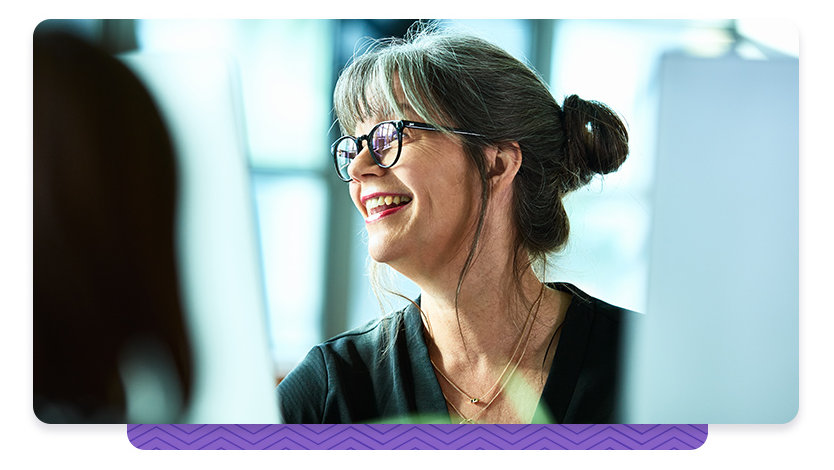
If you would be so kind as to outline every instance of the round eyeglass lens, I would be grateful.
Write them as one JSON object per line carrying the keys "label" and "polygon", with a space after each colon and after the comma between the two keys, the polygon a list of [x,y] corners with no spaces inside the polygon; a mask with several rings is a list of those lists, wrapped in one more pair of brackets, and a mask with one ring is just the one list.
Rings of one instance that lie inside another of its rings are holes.
{"label": "round eyeglass lens", "polygon": [[393,123],[382,123],[374,129],[371,139],[371,145],[381,167],[389,167],[395,163],[399,149],[399,133],[396,127]]}
{"label": "round eyeglass lens", "polygon": [[357,156],[357,147],[355,141],[350,138],[343,138],[336,143],[334,150],[335,160],[337,171],[340,177],[345,180],[350,180],[351,178],[348,172],[348,168],[352,161]]}

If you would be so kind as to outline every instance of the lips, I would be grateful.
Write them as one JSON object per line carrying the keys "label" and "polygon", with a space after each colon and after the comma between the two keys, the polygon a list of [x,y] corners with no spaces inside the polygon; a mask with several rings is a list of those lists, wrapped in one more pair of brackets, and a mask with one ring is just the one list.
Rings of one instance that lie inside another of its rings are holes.
{"label": "lips", "polygon": [[410,196],[399,194],[376,193],[363,197],[362,201],[365,207],[367,215],[366,222],[371,222],[394,213],[407,206],[411,201]]}

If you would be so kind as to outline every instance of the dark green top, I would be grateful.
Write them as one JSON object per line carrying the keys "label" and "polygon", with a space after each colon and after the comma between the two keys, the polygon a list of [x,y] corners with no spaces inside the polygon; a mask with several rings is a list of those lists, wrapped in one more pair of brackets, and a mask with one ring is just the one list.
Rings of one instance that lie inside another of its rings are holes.
{"label": "dark green top", "polygon": [[[405,309],[337,336],[313,348],[306,357],[278,386],[280,408],[285,423],[320,423],[416,422],[449,423],[450,419],[445,400],[430,361],[419,310],[410,304]],[[547,284],[552,288],[574,294],[566,316],[551,368],[543,390],[534,422],[561,423],[617,423],[620,415],[619,370],[621,336],[625,321],[638,315],[589,296],[570,284]]]}

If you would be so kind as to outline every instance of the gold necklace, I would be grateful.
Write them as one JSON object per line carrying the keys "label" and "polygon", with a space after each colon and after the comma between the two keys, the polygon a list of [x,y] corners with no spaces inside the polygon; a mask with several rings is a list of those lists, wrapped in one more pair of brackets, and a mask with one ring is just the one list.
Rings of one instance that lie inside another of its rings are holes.
{"label": "gold necklace", "polygon": [[[495,383],[481,398],[474,397],[464,391],[445,375],[430,357],[430,361],[434,369],[457,391],[469,399],[470,403],[474,404],[481,403],[495,388],[498,384],[502,384],[498,391],[475,416],[468,418],[460,412],[440,388],[445,400],[462,420],[458,424],[470,423],[474,423],[489,407],[500,395],[520,365],[528,347],[533,325],[538,314],[543,299],[544,289],[543,283],[542,288],[533,309],[529,313],[514,351],[505,367]],[[515,356],[523,341],[524,347],[522,352],[509,375],[504,379],[507,370],[512,363]],[[527,335],[523,334],[525,329],[527,330]]]}
{"label": "gold necklace", "polygon": [[[477,414],[469,418],[466,417],[446,396],[441,390],[445,400],[452,408],[461,419],[458,424],[474,424],[481,415],[484,414],[491,404],[499,397],[519,366],[527,349],[529,342],[530,335],[528,334],[526,338],[524,349],[515,364],[512,370],[503,382],[500,389],[498,391]],[[463,392],[441,372],[435,367],[441,374],[455,389],[468,396]],[[503,372],[502,375],[499,379],[499,384],[503,376]],[[470,402],[477,403],[477,401],[470,401]]]}
{"label": "gold necklace", "polygon": [[493,385],[486,393],[482,394],[481,398],[471,396],[471,395],[464,391],[453,382],[450,378],[446,376],[433,360],[430,356],[430,361],[435,370],[457,391],[469,399],[470,403],[475,404],[482,402],[499,384],[512,363],[524,337],[523,333],[520,335],[519,340],[512,355],[496,381]]}

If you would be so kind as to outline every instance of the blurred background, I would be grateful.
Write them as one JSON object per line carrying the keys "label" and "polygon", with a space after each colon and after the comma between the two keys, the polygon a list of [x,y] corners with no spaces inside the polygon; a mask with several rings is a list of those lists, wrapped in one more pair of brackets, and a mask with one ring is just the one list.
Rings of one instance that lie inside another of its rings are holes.
{"label": "blurred background", "polygon": [[[442,20],[443,25],[479,35],[503,47],[542,74],[558,101],[570,94],[607,103],[624,118],[630,133],[631,153],[620,170],[567,197],[572,236],[566,250],[549,258],[547,279],[570,282],[607,302],[648,314],[684,304],[692,307],[709,332],[726,324],[727,313],[749,313],[709,344],[699,335],[682,342],[671,335],[643,337],[641,350],[628,352],[652,365],[654,377],[638,371],[644,385],[633,388],[638,402],[657,402],[657,396],[679,396],[668,404],[670,410],[704,400],[704,395],[731,396],[733,401],[723,408],[703,411],[698,420],[689,414],[640,415],[635,420],[673,422],[785,422],[792,418],[797,400],[798,234],[797,181],[798,161],[798,34],[789,22],[731,20]],[[179,240],[185,302],[195,336],[195,346],[207,360],[195,390],[222,389],[230,374],[243,374],[242,361],[278,382],[318,342],[384,314],[369,284],[363,223],[333,169],[328,146],[339,135],[332,112],[332,90],[341,68],[373,38],[403,35],[414,20],[349,19],[343,20],[48,20],[39,29],[72,31],[122,59],[147,83],[172,130],[183,168]],[[722,381],[752,367],[759,371],[729,392],[704,386],[702,375],[675,377],[676,370],[714,369],[719,363],[731,364]],[[741,413],[737,405],[769,386],[772,393]],[[688,351],[685,361],[661,363],[675,343]],[[195,412],[193,420],[223,422],[224,416],[211,415],[208,397],[202,413]],[[394,277],[397,290],[413,298],[419,290],[405,279]],[[758,348],[775,342],[779,365],[758,353]],[[710,288],[710,303],[688,301],[688,292],[702,296]],[[668,317],[694,318],[692,311],[682,308]],[[771,327],[759,336],[754,326],[764,318]],[[705,349],[724,351],[702,365]],[[762,306],[743,303],[753,297],[768,297]],[[733,100],[749,91],[751,102],[739,104]],[[735,204],[726,202],[738,193],[749,196]],[[766,193],[777,200],[765,202],[754,195]],[[714,240],[697,236],[702,233],[725,235]],[[715,206],[728,208],[716,222]],[[691,223],[698,208],[704,223]],[[762,313],[775,305],[779,308],[772,317]],[[401,301],[393,300],[383,308],[399,308]],[[682,292],[662,283],[689,286]],[[681,243],[683,233],[697,241]],[[754,168],[770,168],[766,174],[757,174]],[[692,325],[679,323],[683,335]],[[716,345],[733,344],[728,353]]]}

